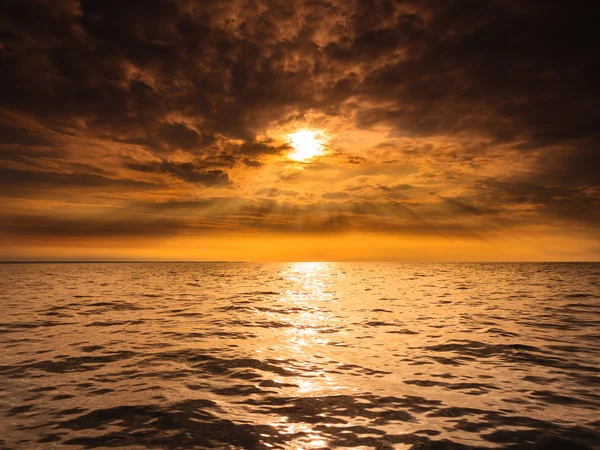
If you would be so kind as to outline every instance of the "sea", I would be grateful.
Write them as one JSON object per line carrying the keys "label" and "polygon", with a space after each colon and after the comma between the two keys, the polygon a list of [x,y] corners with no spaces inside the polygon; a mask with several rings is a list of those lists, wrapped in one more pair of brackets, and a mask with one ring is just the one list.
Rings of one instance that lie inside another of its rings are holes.
{"label": "sea", "polygon": [[600,449],[600,264],[559,263],[453,264],[375,263],[48,263],[0,265],[0,449],[130,449],[411,449],[418,450],[475,449]]}

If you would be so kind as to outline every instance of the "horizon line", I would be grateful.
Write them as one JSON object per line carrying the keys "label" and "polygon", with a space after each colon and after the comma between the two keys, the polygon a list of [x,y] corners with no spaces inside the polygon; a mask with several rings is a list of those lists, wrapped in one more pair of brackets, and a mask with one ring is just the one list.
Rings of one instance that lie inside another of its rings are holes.
{"label": "horizon line", "polygon": [[275,263],[392,263],[415,264],[524,264],[595,264],[600,263],[600,260],[589,261],[581,260],[564,261],[558,260],[550,260],[538,261],[534,260],[516,261],[491,261],[469,260],[458,261],[444,260],[437,261],[427,260],[416,260],[412,261],[404,260],[330,260],[326,261],[316,260],[285,260],[263,261],[241,260],[118,260],[37,260],[33,259],[31,260],[0,260],[0,264],[118,264],[145,263],[149,264],[164,263],[172,264],[177,263],[195,263],[200,264],[229,263],[233,264],[250,263],[264,264]]}

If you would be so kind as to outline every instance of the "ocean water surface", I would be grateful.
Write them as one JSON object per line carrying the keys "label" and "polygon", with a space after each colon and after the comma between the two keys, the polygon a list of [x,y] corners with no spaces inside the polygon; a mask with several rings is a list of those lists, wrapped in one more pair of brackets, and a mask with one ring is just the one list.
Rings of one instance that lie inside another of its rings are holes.
{"label": "ocean water surface", "polygon": [[238,263],[113,263],[107,264],[0,264],[0,445],[1,449],[68,448],[149,448],[304,449],[327,448],[384,449],[600,449],[600,264],[460,264],[314,263],[262,264]]}

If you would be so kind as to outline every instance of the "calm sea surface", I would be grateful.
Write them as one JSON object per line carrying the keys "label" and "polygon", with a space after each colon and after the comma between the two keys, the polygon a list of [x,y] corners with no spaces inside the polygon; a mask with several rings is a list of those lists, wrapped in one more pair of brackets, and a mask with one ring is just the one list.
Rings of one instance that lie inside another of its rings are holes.
{"label": "calm sea surface", "polygon": [[303,263],[275,264],[213,263],[129,264],[1,264],[0,268],[0,449],[61,448],[291,448],[462,449],[466,448],[547,449],[600,449],[600,264],[449,264]]}

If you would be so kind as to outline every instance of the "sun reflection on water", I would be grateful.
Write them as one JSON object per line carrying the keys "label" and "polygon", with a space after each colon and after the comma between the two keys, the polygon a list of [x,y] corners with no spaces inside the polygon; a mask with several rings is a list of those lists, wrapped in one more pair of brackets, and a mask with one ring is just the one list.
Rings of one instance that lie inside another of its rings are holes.
{"label": "sun reflection on water", "polygon": [[[337,294],[333,287],[335,277],[341,276],[334,263],[302,263],[287,264],[281,271],[281,276],[288,286],[279,300],[284,308],[290,313],[286,319],[290,326],[286,328],[277,347],[290,363],[288,370],[299,374],[293,380],[281,378],[280,382],[291,382],[297,386],[291,394],[297,397],[307,398],[325,395],[340,388],[322,369],[322,348],[328,344],[328,339],[318,332],[336,320],[332,315],[331,302],[337,301]],[[304,436],[299,443],[304,448],[326,448],[327,440],[320,431],[312,429],[311,425],[286,422],[288,418],[284,416],[271,425],[283,428],[282,434],[295,434],[301,432]]]}
{"label": "sun reflection on water", "polygon": [[337,298],[332,288],[332,278],[336,276],[334,264],[328,263],[303,263],[288,264],[281,272],[282,278],[289,282],[290,288],[284,291],[284,295],[280,299],[286,309],[295,314],[289,314],[287,321],[291,326],[285,330],[281,344],[282,350],[295,365],[291,370],[301,368],[302,376],[297,378],[298,393],[304,396],[313,395],[325,389],[332,389],[331,380],[319,367],[319,348],[329,342],[318,331],[328,325],[333,318],[328,303]]}

